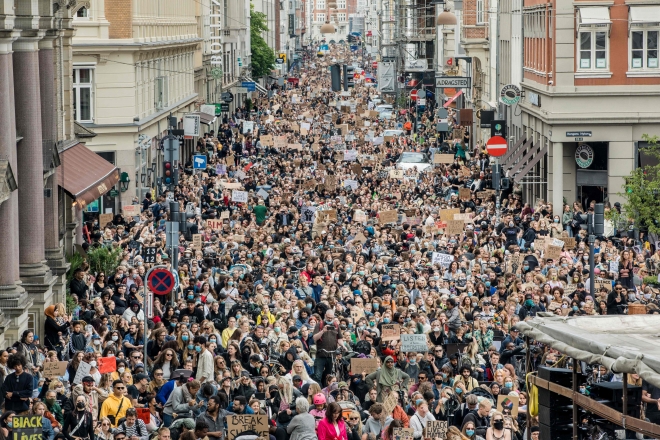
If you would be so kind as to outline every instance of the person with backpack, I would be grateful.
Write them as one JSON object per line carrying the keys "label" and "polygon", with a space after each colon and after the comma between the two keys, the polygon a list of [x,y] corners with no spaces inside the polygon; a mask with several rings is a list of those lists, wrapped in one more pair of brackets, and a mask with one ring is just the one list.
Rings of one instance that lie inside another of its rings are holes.
{"label": "person with backpack", "polygon": [[136,436],[140,440],[149,440],[149,434],[145,423],[137,417],[137,410],[134,408],[129,408],[126,412],[126,418],[117,426],[117,431],[123,433],[132,440],[136,440]]}

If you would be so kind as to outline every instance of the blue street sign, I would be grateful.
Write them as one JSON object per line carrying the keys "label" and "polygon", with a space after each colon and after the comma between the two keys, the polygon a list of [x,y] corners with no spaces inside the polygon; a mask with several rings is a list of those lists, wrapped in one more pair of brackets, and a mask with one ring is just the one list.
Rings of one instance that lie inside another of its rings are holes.
{"label": "blue street sign", "polygon": [[197,155],[193,156],[193,168],[196,169],[206,169],[207,167],[207,156],[205,155]]}
{"label": "blue street sign", "polygon": [[325,44],[319,47],[319,50],[325,51],[329,51],[329,45]]}
{"label": "blue street sign", "polygon": [[256,88],[255,82],[243,81],[240,86],[246,88],[248,92],[253,92],[257,89]]}
{"label": "blue street sign", "polygon": [[356,45],[351,45],[350,48],[351,51],[356,51],[358,50],[358,46]]}

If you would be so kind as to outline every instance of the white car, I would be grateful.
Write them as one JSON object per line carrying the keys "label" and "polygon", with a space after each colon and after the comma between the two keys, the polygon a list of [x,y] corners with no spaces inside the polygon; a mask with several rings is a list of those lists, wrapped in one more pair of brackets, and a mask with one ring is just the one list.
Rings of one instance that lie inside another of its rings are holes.
{"label": "white car", "polygon": [[396,169],[407,170],[416,167],[419,172],[421,172],[431,168],[432,165],[429,159],[426,155],[422,153],[410,152],[403,152],[399,158],[396,163]]}
{"label": "white car", "polygon": [[390,136],[396,137],[404,135],[406,133],[402,130],[394,129],[384,130],[383,135],[385,137],[392,137]]}
{"label": "white car", "polygon": [[386,120],[392,119],[394,118],[394,114],[392,110],[384,110],[380,112],[379,111],[378,117],[379,119]]}
{"label": "white car", "polygon": [[393,106],[390,104],[379,104],[381,105],[377,105],[374,110],[380,113],[386,111],[392,112],[393,110]]}

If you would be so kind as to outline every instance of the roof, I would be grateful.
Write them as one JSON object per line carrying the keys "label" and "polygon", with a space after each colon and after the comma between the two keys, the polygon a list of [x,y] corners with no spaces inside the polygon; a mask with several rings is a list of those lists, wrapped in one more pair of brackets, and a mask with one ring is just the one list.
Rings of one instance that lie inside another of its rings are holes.
{"label": "roof", "polygon": [[77,122],[74,122],[74,133],[76,137],[81,139],[86,138],[92,138],[97,136],[97,133],[85,127]]}
{"label": "roof", "polygon": [[545,313],[541,313],[529,321],[519,322],[516,326],[524,335],[547,345],[567,355],[590,364],[600,364],[617,373],[636,373],[646,381],[660,388],[660,315],[618,315],[566,317]]}

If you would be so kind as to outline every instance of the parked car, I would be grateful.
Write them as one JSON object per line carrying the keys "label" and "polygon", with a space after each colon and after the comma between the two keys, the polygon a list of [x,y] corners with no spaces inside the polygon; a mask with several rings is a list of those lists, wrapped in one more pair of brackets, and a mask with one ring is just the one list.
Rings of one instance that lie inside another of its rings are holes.
{"label": "parked car", "polygon": [[430,160],[426,155],[422,153],[412,152],[403,152],[399,158],[396,163],[396,169],[407,170],[416,167],[419,172],[425,171],[433,166]]}
{"label": "parked car", "polygon": [[404,135],[406,133],[402,130],[394,129],[388,129],[383,132],[383,136],[385,137],[392,136],[396,137]]}

